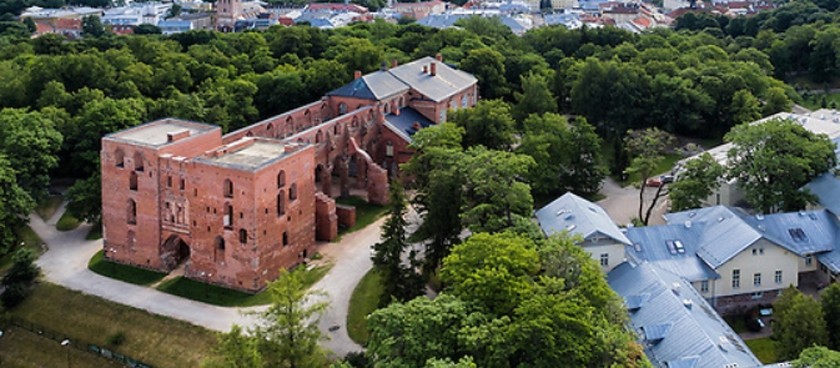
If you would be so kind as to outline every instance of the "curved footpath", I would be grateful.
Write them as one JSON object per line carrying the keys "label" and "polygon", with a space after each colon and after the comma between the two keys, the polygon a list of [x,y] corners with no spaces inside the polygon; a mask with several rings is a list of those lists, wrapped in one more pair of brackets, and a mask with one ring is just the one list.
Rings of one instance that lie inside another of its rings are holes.
{"label": "curved footpath", "polygon": [[[47,245],[48,249],[37,261],[48,281],[70,289],[97,296],[108,300],[188,322],[216,331],[227,332],[234,323],[248,328],[256,323],[256,318],[246,313],[264,309],[264,307],[239,308],[215,306],[175,296],[147,287],[138,286],[98,275],[87,268],[88,260],[102,248],[102,240],[91,241],[84,239],[91,225],[83,224],[73,231],[59,232],[54,226],[64,211],[64,204],[49,221],[45,222],[35,213],[30,216],[30,226]],[[334,263],[331,271],[312,287],[323,290],[330,302],[319,326],[325,336],[331,338],[322,343],[323,347],[332,350],[339,358],[352,351],[360,351],[362,347],[352,341],[347,334],[345,324],[350,297],[356,285],[372,266],[370,258],[370,247],[380,239],[380,227],[385,219],[381,219],[363,229],[343,237],[340,242],[323,245],[319,251]],[[335,331],[328,331],[335,326],[340,326]]]}

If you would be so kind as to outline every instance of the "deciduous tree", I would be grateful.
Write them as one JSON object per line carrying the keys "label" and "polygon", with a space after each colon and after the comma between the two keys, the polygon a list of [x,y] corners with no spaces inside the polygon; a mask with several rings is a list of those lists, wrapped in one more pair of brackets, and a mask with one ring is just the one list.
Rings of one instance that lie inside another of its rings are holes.
{"label": "deciduous tree", "polygon": [[701,207],[703,201],[709,197],[720,185],[720,180],[724,173],[724,169],[709,153],[704,153],[698,157],[687,161],[681,171],[678,172],[674,183],[670,185],[669,191],[669,195],[671,206],[671,211],[676,212]]}
{"label": "deciduous tree", "polygon": [[510,112],[510,106],[502,100],[480,100],[474,108],[457,110],[449,112],[448,121],[464,128],[463,143],[464,147],[471,147],[477,145],[482,145],[490,149],[506,150],[510,148],[514,141],[515,123]]}
{"label": "deciduous tree", "polygon": [[822,307],[823,317],[828,335],[828,347],[832,349],[836,349],[840,348],[840,284],[833,283],[822,292],[820,299]]}
{"label": "deciduous tree", "polygon": [[825,322],[823,318],[821,305],[811,297],[803,294],[792,286],[784,290],[783,294],[774,304],[774,323],[773,328],[774,338],[778,341],[779,357],[786,360],[795,359],[805,349],[815,345],[825,345],[828,339]]}
{"label": "deciduous tree", "polygon": [[644,195],[648,179],[654,175],[659,165],[665,158],[666,150],[672,146],[675,139],[671,134],[656,128],[650,128],[640,131],[628,131],[625,141],[625,146],[630,156],[632,157],[630,165],[626,170],[626,174],[636,174],[641,179],[640,184],[638,218],[643,224],[647,225],[653,209],[660,198],[667,194],[667,192],[662,193],[665,185],[660,185],[657,189],[646,212],[643,212],[644,206]]}
{"label": "deciduous tree", "polygon": [[522,92],[515,92],[514,95],[516,102],[512,110],[512,115],[515,120],[520,123],[531,114],[536,114],[541,115],[547,113],[553,113],[557,112],[557,103],[555,98],[549,89],[547,80],[545,76],[530,71],[527,75],[522,75],[521,80]]}

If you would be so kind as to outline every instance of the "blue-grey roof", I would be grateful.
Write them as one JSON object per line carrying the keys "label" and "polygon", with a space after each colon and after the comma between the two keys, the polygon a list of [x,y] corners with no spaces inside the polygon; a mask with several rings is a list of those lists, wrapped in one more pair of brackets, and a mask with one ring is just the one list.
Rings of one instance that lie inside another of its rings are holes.
{"label": "blue-grey roof", "polygon": [[385,116],[385,126],[393,131],[408,142],[411,142],[411,137],[419,130],[415,128],[415,124],[419,124],[420,128],[424,128],[433,125],[434,123],[418,112],[414,108],[400,108],[399,115],[391,114]]}
{"label": "blue-grey roof", "polygon": [[544,21],[546,25],[562,25],[568,28],[575,23],[580,21],[580,17],[578,14],[570,13],[557,13],[553,14],[548,14],[544,15]]}
{"label": "blue-grey roof", "polygon": [[441,29],[452,27],[459,20],[473,15],[457,14],[431,14],[417,21],[418,24],[430,27]]}
{"label": "blue-grey roof", "polygon": [[566,231],[574,235],[579,235],[586,239],[593,235],[598,234],[611,238],[616,241],[627,245],[632,244],[629,240],[616,225],[605,211],[599,206],[570,192],[568,192],[537,211],[535,215],[544,233],[548,235]]}
{"label": "blue-grey roof", "polygon": [[527,29],[521,24],[513,18],[508,16],[499,17],[501,23],[508,27],[514,34],[519,34],[524,33]]}
{"label": "blue-grey roof", "polygon": [[[626,236],[634,244],[627,246],[625,250],[627,257],[637,263],[648,261],[663,269],[680,275],[692,282],[719,278],[718,274],[697,256],[697,252],[703,226],[699,225],[672,224],[667,225],[627,228]],[[676,247],[676,240],[682,245],[681,250]]]}
{"label": "blue-grey roof", "polygon": [[640,308],[630,310],[631,325],[639,336],[647,356],[654,366],[660,368],[682,368],[686,367],[703,368],[719,368],[736,362],[739,368],[761,367],[762,365],[733,330],[722,319],[688,281],[676,275],[646,262],[634,266],[625,261],[608,274],[608,282],[617,293],[626,300],[642,295],[647,295],[647,301]]}
{"label": "blue-grey roof", "polygon": [[820,204],[835,214],[840,214],[840,178],[829,172],[822,175],[816,178],[806,185],[805,188],[807,189],[818,198]]}
{"label": "blue-grey roof", "polygon": [[378,71],[363,76],[337,89],[327,93],[330,96],[339,96],[350,97],[373,100],[381,100],[390,96],[407,91],[410,87],[393,76],[389,71]]}
{"label": "blue-grey roof", "polygon": [[665,216],[669,224],[684,224],[688,222],[700,230],[697,240],[698,244],[696,254],[713,268],[717,268],[731,259],[758,240],[763,238],[800,256],[833,250],[840,237],[840,226],[836,217],[826,210],[805,211],[752,216],[740,209],[721,206],[705,208],[669,214]]}

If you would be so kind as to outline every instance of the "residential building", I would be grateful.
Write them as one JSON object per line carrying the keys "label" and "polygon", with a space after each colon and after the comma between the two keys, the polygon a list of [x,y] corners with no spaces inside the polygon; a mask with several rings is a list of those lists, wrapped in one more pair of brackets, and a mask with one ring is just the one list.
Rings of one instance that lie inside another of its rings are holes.
{"label": "residential building", "polygon": [[134,3],[128,6],[106,9],[101,19],[103,24],[122,26],[137,26],[143,24],[157,25],[160,21],[164,19],[172,7],[172,3],[150,2],[145,3]]}
{"label": "residential building", "polygon": [[176,17],[160,21],[157,25],[161,30],[164,35],[180,33],[192,30],[206,30],[213,29],[213,21],[211,15],[208,13],[191,13],[187,14],[182,14]]}
{"label": "residential building", "polygon": [[397,3],[392,6],[392,8],[403,17],[409,17],[418,20],[422,19],[429,15],[442,14],[446,9],[446,4],[439,0],[435,0],[431,1],[411,2]]}
{"label": "residential building", "polygon": [[280,269],[293,267],[309,257],[317,240],[332,240],[337,236],[338,224],[352,222],[353,208],[338,210],[333,197],[357,194],[376,204],[388,203],[388,177],[397,174],[398,164],[409,160],[411,136],[423,127],[445,121],[447,110],[475,106],[477,95],[477,79],[448,65],[440,57],[419,59],[404,65],[396,65],[366,75],[356,72],[354,80],[312,103],[223,135],[220,127],[170,117],[104,136],[101,154],[103,219],[103,247],[107,260],[166,272],[183,264],[185,277],[255,293],[276,277]]}

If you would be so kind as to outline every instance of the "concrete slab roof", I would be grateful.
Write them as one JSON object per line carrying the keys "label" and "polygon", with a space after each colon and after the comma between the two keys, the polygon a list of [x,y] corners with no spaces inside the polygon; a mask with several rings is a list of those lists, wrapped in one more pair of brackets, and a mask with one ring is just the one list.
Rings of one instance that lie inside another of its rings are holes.
{"label": "concrete slab roof", "polygon": [[[257,140],[241,148],[229,151],[216,157],[206,158],[211,162],[243,169],[253,170],[282,157],[287,154],[287,147],[284,143],[265,140]],[[232,144],[237,144],[237,141]]]}
{"label": "concrete slab roof", "polygon": [[147,146],[158,147],[173,143],[169,138],[169,135],[175,133],[188,132],[190,137],[212,131],[220,128],[217,126],[171,118],[166,118],[140,125],[136,127],[110,134],[105,137],[108,139],[114,139]]}

